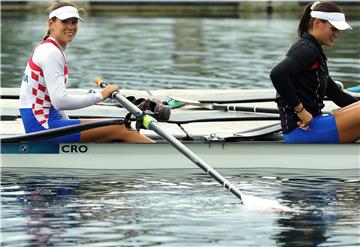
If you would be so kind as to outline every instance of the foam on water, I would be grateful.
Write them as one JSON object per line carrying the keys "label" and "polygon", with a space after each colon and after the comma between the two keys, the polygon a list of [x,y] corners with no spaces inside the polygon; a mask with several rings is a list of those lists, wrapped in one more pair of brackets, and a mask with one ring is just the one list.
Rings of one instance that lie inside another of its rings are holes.
{"label": "foam on water", "polygon": [[266,199],[255,196],[249,195],[244,195],[243,193],[242,198],[244,206],[248,208],[253,210],[268,211],[274,211],[293,212],[297,212],[296,210],[282,204],[278,201],[276,200]]}

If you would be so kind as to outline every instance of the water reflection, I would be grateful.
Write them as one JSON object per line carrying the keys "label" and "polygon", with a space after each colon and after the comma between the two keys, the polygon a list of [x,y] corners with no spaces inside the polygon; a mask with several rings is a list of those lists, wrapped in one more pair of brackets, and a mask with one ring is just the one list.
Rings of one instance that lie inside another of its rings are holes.
{"label": "water reflection", "polygon": [[[283,183],[284,186],[291,184],[292,189],[282,190],[282,199],[293,202],[293,207],[300,209],[300,213],[293,214],[288,217],[281,217],[276,220],[277,223],[283,230],[272,236],[277,242],[279,246],[322,246],[323,243],[334,243],[336,238],[334,231],[336,225],[341,223],[354,230],[348,232],[349,236],[349,242],[355,245],[360,244],[356,238],[358,226],[353,225],[351,217],[345,216],[349,213],[347,208],[351,206],[353,198],[359,197],[359,191],[353,185],[347,186],[343,179],[325,177],[327,178],[301,179],[290,179]],[[356,196],[350,192],[356,192]],[[347,205],[349,201],[350,205]]]}
{"label": "water reflection", "polygon": [[326,216],[322,214],[318,215],[311,213],[293,216],[291,219],[282,219],[277,222],[280,226],[289,229],[283,231],[276,236],[277,242],[280,246],[303,246],[301,247],[310,246],[318,246],[321,244],[326,242],[329,237],[325,234],[327,229],[332,223],[328,221],[335,221],[332,219],[328,220]]}
{"label": "water reflection", "polygon": [[76,182],[73,177],[58,177],[57,179],[61,181],[59,184],[50,177],[38,176],[27,178],[23,178],[19,185],[23,189],[24,195],[17,198],[18,202],[22,204],[24,216],[26,218],[25,227],[27,236],[30,237],[29,244],[31,246],[49,246],[54,244],[54,238],[61,238],[67,230],[79,226],[80,223],[75,218],[77,212],[66,206],[79,196],[77,190],[79,185]]}
{"label": "water reflection", "polygon": [[[281,218],[277,220],[277,223],[283,230],[274,237],[279,245],[280,246],[317,246],[328,241],[329,236],[328,231],[330,227],[336,224],[337,219],[334,211],[335,207],[333,205],[333,210],[329,210],[329,201],[336,201],[335,193],[332,191],[298,191],[283,192],[285,200],[289,200],[293,202],[300,202],[302,207],[302,212],[295,214],[288,218]],[[306,205],[312,209],[307,208],[303,208]]]}
{"label": "water reflection", "polygon": [[[81,244],[110,241],[112,239],[117,241],[123,237],[121,229],[115,230],[113,221],[132,219],[128,222],[122,222],[126,224],[135,224],[136,218],[133,207],[126,206],[124,202],[130,203],[132,195],[121,195],[121,191],[126,191],[131,181],[102,182],[94,184],[77,176],[37,175],[24,176],[19,173],[5,173],[1,174],[3,178],[2,189],[2,210],[3,214],[2,225],[6,228],[2,229],[2,239],[0,243],[10,246],[57,246],[61,244]],[[135,233],[130,229],[125,235],[129,236],[141,234],[141,231]],[[11,223],[11,217],[19,219],[20,215],[23,222]],[[15,206],[6,206],[13,204],[12,198],[16,199],[18,210],[14,210]],[[18,238],[11,237],[15,232]]]}
{"label": "water reflection", "polygon": [[295,174],[267,169],[230,169],[221,172],[248,194],[254,195],[264,198],[278,198],[290,205],[299,208],[299,213],[284,213],[252,210],[242,206],[234,196],[227,192],[212,179],[197,170],[107,171],[62,170],[6,169],[2,171],[1,189],[2,233],[1,245],[9,246],[52,246],[65,245],[88,246],[131,246],[135,243],[140,246],[206,246],[216,243],[220,246],[315,246],[326,244],[358,246],[359,215],[358,214],[360,193],[355,171],[348,171],[344,180],[339,173],[329,176],[324,175],[317,177],[312,171],[310,176],[306,177]]}
{"label": "water reflection", "polygon": [[[297,19],[280,16],[247,16],[239,19],[223,18],[216,19],[200,18],[143,18],[115,16],[89,16],[85,22],[81,23],[77,37],[67,50],[67,55],[70,68],[70,87],[92,88],[94,78],[101,76],[109,81],[117,82],[126,88],[139,89],[170,88],[262,88],[271,87],[269,72],[276,63],[281,60],[289,47],[296,39]],[[23,70],[35,44],[40,41],[46,26],[46,16],[6,14],[2,16],[1,57],[2,86],[19,87]],[[360,35],[359,22],[355,20],[351,22],[355,29],[345,32],[334,47],[327,50],[330,70],[334,78],[343,81],[346,86],[355,86],[360,79],[360,67],[359,56],[360,52],[359,39]]]}

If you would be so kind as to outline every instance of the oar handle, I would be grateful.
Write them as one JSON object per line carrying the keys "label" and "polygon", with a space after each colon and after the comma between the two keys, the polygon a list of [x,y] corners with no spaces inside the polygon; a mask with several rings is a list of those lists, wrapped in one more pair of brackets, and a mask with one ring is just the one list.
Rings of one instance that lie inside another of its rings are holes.
{"label": "oar handle", "polygon": [[[140,117],[143,116],[143,112],[135,105],[117,91],[116,91],[112,93],[112,98],[114,98],[118,100],[120,104],[136,117]],[[108,84],[100,79],[96,79],[96,83],[100,88],[104,88],[109,85]]]}

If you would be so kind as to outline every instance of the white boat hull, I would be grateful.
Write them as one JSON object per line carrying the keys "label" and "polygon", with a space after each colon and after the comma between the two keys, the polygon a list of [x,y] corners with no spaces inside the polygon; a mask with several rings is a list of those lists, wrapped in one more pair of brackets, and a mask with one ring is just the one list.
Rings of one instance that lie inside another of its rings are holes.
{"label": "white boat hull", "polygon": [[[180,140],[195,139],[195,143],[185,143],[193,152],[214,168],[266,168],[270,167],[281,168],[316,169],[359,169],[360,143],[346,145],[316,144],[290,145],[278,142],[276,138],[266,138],[270,141],[254,141],[254,134],[251,130],[259,127],[266,128],[278,122],[277,118],[264,119],[262,113],[256,113],[206,110],[191,106],[187,106],[173,110],[171,120],[177,120],[173,122],[159,123],[164,130]],[[49,144],[43,143],[15,144],[1,143],[1,167],[16,167],[78,169],[156,169],[197,168],[194,164],[169,144],[165,143],[143,144],[128,143],[86,144]],[[150,92],[121,90],[126,95],[133,95],[137,97],[162,99],[167,96],[171,96],[196,100],[243,100],[256,99],[253,103],[241,103],[247,107],[268,107],[276,108],[275,102],[262,102],[258,99],[272,98],[275,94],[275,90],[217,90],[156,90]],[[24,134],[18,108],[18,99],[19,89],[5,88],[0,88],[3,121],[0,121],[1,137],[12,137]],[[74,118],[103,117],[110,118],[123,117],[128,113],[125,109],[100,105],[96,105],[80,110],[68,111],[69,116]],[[238,140],[230,139],[238,142],[214,142],[210,144],[202,141],[205,136],[240,136],[235,133],[242,133],[243,139]],[[159,136],[151,130],[141,130],[143,134],[158,140]],[[326,111],[330,111],[337,108],[334,104],[327,102]],[[86,94],[88,90],[78,90],[70,89],[71,93]],[[249,116],[255,118],[250,121]],[[188,119],[193,121],[183,122]]]}
{"label": "white boat hull", "polygon": [[[43,143],[21,144],[7,144],[3,143],[1,153],[1,167],[44,168],[77,169],[165,169],[196,168],[198,167],[167,143],[142,144],[136,143],[114,143],[100,144],[96,143],[84,144],[47,144]],[[280,143],[190,143],[185,145],[214,168],[267,168],[271,167],[278,168],[305,169],[360,169],[360,144],[296,144],[292,145]]]}

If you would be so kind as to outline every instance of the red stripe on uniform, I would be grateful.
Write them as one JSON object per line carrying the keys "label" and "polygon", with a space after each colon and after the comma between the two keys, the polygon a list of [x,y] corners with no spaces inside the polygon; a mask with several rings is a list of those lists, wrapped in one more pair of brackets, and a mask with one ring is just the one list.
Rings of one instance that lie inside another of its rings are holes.
{"label": "red stripe on uniform", "polygon": [[35,110],[34,113],[36,115],[40,115],[44,114],[43,110]]}
{"label": "red stripe on uniform", "polygon": [[45,118],[48,119],[49,118],[49,114],[44,115]]}
{"label": "red stripe on uniform", "polygon": [[41,98],[36,98],[36,103],[42,105],[43,104],[43,100],[39,99]]}
{"label": "red stripe on uniform", "polygon": [[33,88],[32,89],[32,93],[35,97],[37,94],[37,89]]}
{"label": "red stripe on uniform", "polygon": [[41,84],[38,84],[38,89],[43,92],[45,92],[46,88]]}
{"label": "red stripe on uniform", "polygon": [[69,66],[65,66],[64,70],[64,74],[67,75],[69,70],[68,67]]}
{"label": "red stripe on uniform", "polygon": [[51,102],[50,97],[47,95],[45,95],[44,100],[49,101],[47,102]]}
{"label": "red stripe on uniform", "polygon": [[47,39],[41,43],[51,43],[61,50],[61,48],[59,46],[54,40],[50,39]]}
{"label": "red stripe on uniform", "polygon": [[31,78],[37,81],[38,81],[39,77],[37,74],[32,71],[31,72]]}
{"label": "red stripe on uniform", "polygon": [[29,59],[29,65],[31,69],[37,71],[41,73],[39,74],[43,74],[42,69],[37,65],[33,62],[32,57]]}
{"label": "red stripe on uniform", "polygon": [[41,125],[43,124],[46,123],[46,120],[43,120],[38,123]]}
{"label": "red stripe on uniform", "polygon": [[314,63],[310,69],[313,70],[315,70],[319,68],[320,66],[321,65],[317,62],[315,63]]}

